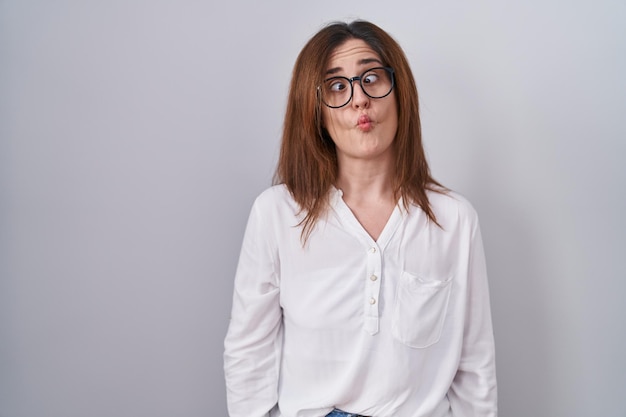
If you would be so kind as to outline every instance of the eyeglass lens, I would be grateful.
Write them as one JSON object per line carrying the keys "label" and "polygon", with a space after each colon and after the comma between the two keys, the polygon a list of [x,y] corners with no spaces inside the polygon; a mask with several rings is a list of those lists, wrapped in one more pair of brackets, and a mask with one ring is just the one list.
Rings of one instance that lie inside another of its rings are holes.
{"label": "eyeglass lens", "polygon": [[393,87],[393,77],[391,68],[381,67],[376,67],[367,70],[357,77],[350,78],[338,76],[325,79],[321,87],[322,99],[327,106],[334,108],[342,107],[349,103],[352,97],[354,88],[353,81],[359,81],[360,86],[365,94],[371,98],[381,98],[387,96],[391,91]]}

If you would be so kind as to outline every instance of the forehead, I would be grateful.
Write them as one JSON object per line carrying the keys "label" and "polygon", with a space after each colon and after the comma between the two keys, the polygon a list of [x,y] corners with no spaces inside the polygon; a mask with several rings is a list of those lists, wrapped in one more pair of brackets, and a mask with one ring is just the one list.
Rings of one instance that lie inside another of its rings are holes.
{"label": "forehead", "polygon": [[372,62],[373,59],[382,64],[380,56],[364,41],[360,39],[349,39],[335,48],[329,57],[326,67],[327,70],[338,68],[344,69],[348,66],[357,65],[362,62],[367,63]]}

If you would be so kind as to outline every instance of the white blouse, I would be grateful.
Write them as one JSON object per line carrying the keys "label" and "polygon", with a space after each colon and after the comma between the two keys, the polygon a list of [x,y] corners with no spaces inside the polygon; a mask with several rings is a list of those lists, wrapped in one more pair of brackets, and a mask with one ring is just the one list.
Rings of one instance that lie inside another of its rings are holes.
{"label": "white blouse", "polygon": [[470,203],[456,193],[441,194],[430,192],[428,196],[440,227],[430,221],[419,207],[411,205],[407,213],[400,201],[377,241],[370,237],[344,202],[340,190],[331,189],[330,210],[319,220],[306,245],[302,246],[299,207],[283,185],[272,187],[260,195],[253,205],[244,238],[236,275],[231,321],[225,341],[225,368],[228,408],[231,417],[322,417],[335,407],[348,412],[377,417],[460,417],[497,416],[494,345],[485,261],[477,216]]}

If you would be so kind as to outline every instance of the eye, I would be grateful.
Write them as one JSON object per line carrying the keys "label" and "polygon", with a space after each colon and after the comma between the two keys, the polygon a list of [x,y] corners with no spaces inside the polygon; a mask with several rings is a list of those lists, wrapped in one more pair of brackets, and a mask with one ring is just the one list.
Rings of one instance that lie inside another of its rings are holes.
{"label": "eye", "polygon": [[326,85],[327,91],[331,92],[332,93],[337,93],[342,92],[347,88],[348,88],[347,84],[347,80],[341,78],[337,78],[335,79],[331,79],[327,81]]}
{"label": "eye", "polygon": [[363,83],[367,84],[371,84],[376,83],[379,79],[379,75],[375,72],[371,72],[363,76],[362,81]]}

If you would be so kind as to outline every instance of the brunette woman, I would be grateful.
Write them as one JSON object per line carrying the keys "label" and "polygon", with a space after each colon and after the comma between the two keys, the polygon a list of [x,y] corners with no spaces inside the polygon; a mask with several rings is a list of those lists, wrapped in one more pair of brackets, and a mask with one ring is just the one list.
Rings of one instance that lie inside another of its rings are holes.
{"label": "brunette woman", "polygon": [[225,369],[230,417],[282,416],[287,417],[355,416],[396,417],[459,417],[496,416],[496,387],[494,347],[485,261],[477,216],[471,205],[461,196],[441,186],[431,176],[422,145],[417,90],[407,59],[398,44],[387,33],[369,22],[358,21],[333,24],[321,29],[305,46],[296,61],[290,89],[275,186],[262,193],[253,205],[243,243],[235,281],[232,316],[225,344]]}

